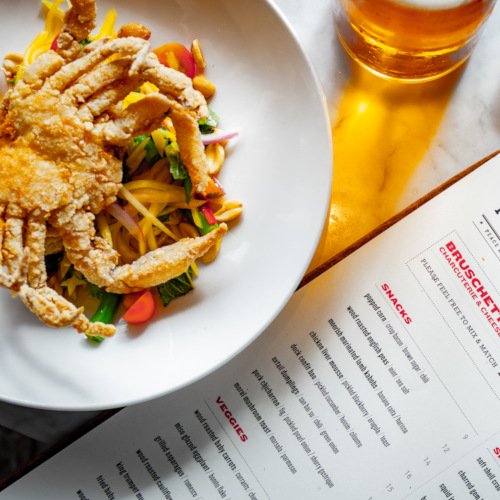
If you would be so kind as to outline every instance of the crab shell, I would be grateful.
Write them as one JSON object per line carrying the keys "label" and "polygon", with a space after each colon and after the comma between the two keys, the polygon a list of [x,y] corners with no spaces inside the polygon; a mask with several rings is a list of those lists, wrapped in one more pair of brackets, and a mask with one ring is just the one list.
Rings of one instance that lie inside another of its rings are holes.
{"label": "crab shell", "polygon": [[[83,312],[48,286],[44,258],[47,227],[59,231],[69,261],[91,282],[113,293],[127,293],[158,285],[185,272],[192,262],[206,253],[228,229],[224,224],[204,236],[185,239],[150,252],[131,264],[119,265],[119,255],[103,238],[95,236],[94,216],[116,200],[122,177],[122,158],[126,145],[133,137],[157,129],[168,114],[176,129],[181,156],[196,192],[203,194],[210,180],[197,120],[208,113],[203,95],[193,89],[191,80],[181,73],[160,64],[146,40],[130,37],[92,42],[82,52],[79,40],[87,37],[95,25],[95,3],[88,0],[75,0],[66,15],[64,27],[58,39],[58,49],[41,55],[32,65],[26,68],[21,79],[5,97],[0,113],[0,241],[2,265],[7,269],[0,272],[0,285],[17,292],[24,303],[48,325],[58,327],[73,325],[79,332],[91,335],[110,336],[115,333],[115,326],[89,322]],[[120,101],[145,81],[153,82],[160,90],[121,110]]]}

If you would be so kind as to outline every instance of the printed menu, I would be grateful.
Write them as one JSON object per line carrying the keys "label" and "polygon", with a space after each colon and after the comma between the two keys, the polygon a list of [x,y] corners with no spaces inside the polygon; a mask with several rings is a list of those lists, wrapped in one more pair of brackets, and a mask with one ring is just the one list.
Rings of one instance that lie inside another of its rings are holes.
{"label": "printed menu", "polygon": [[216,372],[188,387],[155,400],[126,407],[1,492],[0,500],[31,498],[98,500],[105,499],[333,499],[491,499],[500,497],[500,194],[500,155],[494,157],[365,244],[297,291],[277,318],[252,345]]}

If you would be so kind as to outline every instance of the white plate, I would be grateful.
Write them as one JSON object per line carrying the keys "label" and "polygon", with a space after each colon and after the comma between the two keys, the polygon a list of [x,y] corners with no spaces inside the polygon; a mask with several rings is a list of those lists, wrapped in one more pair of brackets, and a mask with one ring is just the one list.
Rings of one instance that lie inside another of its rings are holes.
{"label": "white plate", "polygon": [[[221,118],[220,126],[224,128],[240,127],[243,135],[232,145],[220,179],[230,196],[244,202],[244,213],[239,224],[226,235],[216,261],[208,266],[201,265],[194,292],[173,302],[144,327],[129,328],[123,320],[118,321],[117,335],[95,347],[71,328],[59,330],[46,327],[6,290],[0,290],[0,399],[16,404],[49,409],[90,410],[118,407],[144,401],[178,389],[208,374],[241,351],[263,331],[287,302],[306,270],[320,237],[329,204],[332,173],[332,150],[329,124],[322,90],[309,60],[287,22],[272,4],[265,0],[122,0],[114,3],[118,13],[117,27],[132,21],[141,22],[152,30],[152,47],[173,41],[189,45],[194,38],[199,38],[207,63],[206,74],[216,85],[218,93],[210,105]],[[21,52],[44,26],[38,0],[1,1],[1,53]],[[97,0],[99,26],[113,2]]]}

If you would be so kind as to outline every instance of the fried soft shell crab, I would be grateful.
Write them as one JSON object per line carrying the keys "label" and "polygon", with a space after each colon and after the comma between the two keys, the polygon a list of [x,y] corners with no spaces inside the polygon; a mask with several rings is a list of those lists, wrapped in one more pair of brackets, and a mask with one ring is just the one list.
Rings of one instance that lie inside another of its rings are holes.
{"label": "fried soft shell crab", "polygon": [[[131,36],[91,42],[83,51],[79,41],[88,37],[95,24],[96,14],[94,0],[73,0],[57,42],[57,49],[46,52],[24,71],[22,77],[4,98],[0,112],[0,257],[5,270],[0,270],[0,285],[17,293],[23,302],[46,324],[55,327],[74,326],[80,333],[108,337],[115,333],[115,326],[87,320],[82,311],[48,286],[44,258],[47,230],[59,233],[68,259],[90,282],[112,293],[125,294],[158,285],[185,272],[192,262],[206,253],[228,229],[224,224],[204,236],[186,239],[150,252],[130,264],[120,265],[119,255],[104,238],[95,235],[94,216],[114,202],[121,186],[123,157],[126,144],[134,137],[157,129],[165,117],[170,116],[176,129],[181,157],[189,173],[195,193],[203,194],[210,180],[197,120],[208,114],[205,98],[193,88],[191,80],[181,73],[160,64],[146,39]],[[154,83],[160,90],[122,110],[120,101],[146,81]]]}

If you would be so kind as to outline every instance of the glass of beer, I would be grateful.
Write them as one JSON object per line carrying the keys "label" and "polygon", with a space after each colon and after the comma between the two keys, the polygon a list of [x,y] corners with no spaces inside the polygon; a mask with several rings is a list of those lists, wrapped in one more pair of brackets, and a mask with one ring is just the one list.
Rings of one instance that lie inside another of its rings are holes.
{"label": "glass of beer", "polygon": [[412,82],[432,80],[449,73],[466,61],[476,43],[482,28],[493,8],[496,0],[334,0],[334,16],[340,40],[353,59],[374,73],[386,78]]}

